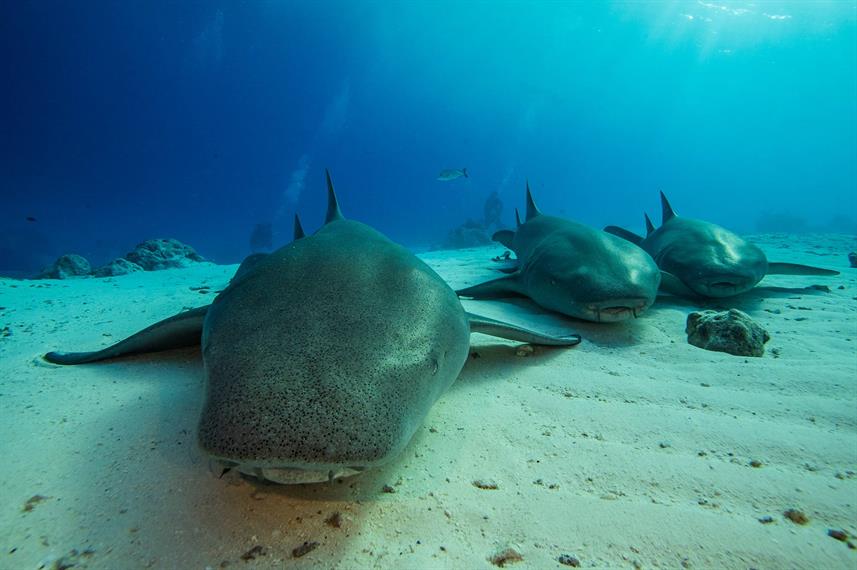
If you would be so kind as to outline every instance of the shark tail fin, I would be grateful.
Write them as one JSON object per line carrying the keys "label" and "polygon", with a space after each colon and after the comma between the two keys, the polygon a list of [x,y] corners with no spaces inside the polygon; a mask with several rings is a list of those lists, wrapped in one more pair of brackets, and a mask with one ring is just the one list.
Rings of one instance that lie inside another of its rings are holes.
{"label": "shark tail fin", "polygon": [[467,168],[462,168],[462,173],[465,178],[469,178],[469,175],[467,171]]}
{"label": "shark tail fin", "polygon": [[643,242],[644,238],[630,231],[620,227],[611,225],[604,228],[604,231],[613,235],[617,236],[637,245],[639,245]]}
{"label": "shark tail fin", "polygon": [[805,265],[779,262],[769,262],[766,274],[771,275],[796,275],[819,276],[833,276],[841,274],[837,271]]}
{"label": "shark tail fin", "polygon": [[345,219],[340,209],[329,172],[326,168],[325,173],[328,192],[328,206],[325,220],[325,224],[331,223],[331,222]]}

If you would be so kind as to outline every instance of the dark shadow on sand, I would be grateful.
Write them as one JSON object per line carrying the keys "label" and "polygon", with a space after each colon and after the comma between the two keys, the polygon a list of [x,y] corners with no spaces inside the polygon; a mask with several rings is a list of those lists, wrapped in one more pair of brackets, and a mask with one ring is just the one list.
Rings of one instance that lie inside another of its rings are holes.
{"label": "dark shadow on sand", "polygon": [[632,346],[638,343],[648,314],[657,308],[651,308],[636,318],[614,323],[598,323],[569,317],[544,309],[526,297],[512,297],[502,299],[481,301],[465,300],[465,307],[468,311],[546,332],[554,334],[567,334],[571,332],[581,335],[581,344],[588,343],[606,347],[615,347]]}
{"label": "dark shadow on sand", "polygon": [[471,346],[469,357],[461,373],[448,391],[453,392],[463,388],[503,381],[529,367],[546,365],[567,351],[574,351],[577,347],[556,347],[534,346],[532,353],[527,356],[518,356],[516,353],[520,344],[513,346],[502,344],[488,344],[484,345]]}
{"label": "dark shadow on sand", "polygon": [[[264,483],[232,472],[221,477],[218,468],[210,466],[209,459],[197,446],[197,423],[204,395],[204,373],[199,348],[186,348],[155,353],[127,356],[68,368],[90,370],[80,390],[95,390],[126,381],[146,388],[145,405],[135,406],[131,403],[94,412],[78,443],[86,448],[74,465],[75,479],[85,483],[64,490],[63,499],[76,504],[103,504],[103,486],[114,489],[122,496],[123,516],[113,514],[103,521],[101,534],[109,540],[120,541],[128,535],[128,526],[136,526],[137,546],[129,545],[119,555],[147,556],[162,560],[164,567],[181,543],[170,534],[175,526],[192,524],[205,530],[192,540],[201,560],[222,559],[235,567],[245,562],[240,558],[254,546],[250,535],[269,536],[274,520],[283,533],[278,540],[261,542],[268,553],[260,562],[275,558],[292,559],[291,551],[312,537],[324,552],[324,566],[335,567],[343,562],[350,541],[362,532],[361,502],[368,503],[386,495],[382,489],[400,477],[400,462],[408,459],[404,453],[388,464],[354,477],[321,484],[290,486]],[[347,520],[337,529],[324,519],[347,506]],[[245,521],[246,545],[236,533],[236,518],[245,517],[249,509],[255,515]],[[413,440],[406,449],[412,454]],[[105,468],[114,472],[105,477]],[[230,544],[226,552],[222,547],[223,543]],[[74,382],[72,373],[64,377]],[[300,523],[281,524],[298,519]],[[102,448],[103,441],[113,442]]]}
{"label": "dark shadow on sand", "polygon": [[691,299],[682,297],[667,295],[659,296],[655,304],[677,307],[693,311],[702,310],[712,310],[723,311],[733,308],[741,310],[748,313],[759,310],[765,301],[772,298],[791,298],[798,299],[802,296],[807,295],[817,296],[830,294],[830,290],[825,286],[816,285],[812,286],[792,288],[769,286],[758,286],[743,294],[721,298],[695,298]]}

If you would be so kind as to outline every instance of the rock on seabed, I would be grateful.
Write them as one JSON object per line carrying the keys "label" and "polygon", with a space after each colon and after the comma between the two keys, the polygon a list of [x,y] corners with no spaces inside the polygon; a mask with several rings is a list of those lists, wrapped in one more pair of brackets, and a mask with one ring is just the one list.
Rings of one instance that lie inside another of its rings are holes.
{"label": "rock on seabed", "polygon": [[734,308],[727,311],[719,312],[711,310],[690,313],[687,318],[686,331],[688,338],[688,343],[707,350],[725,352],[734,355],[760,357],[764,354],[764,345],[770,338],[769,333],[744,312]]}

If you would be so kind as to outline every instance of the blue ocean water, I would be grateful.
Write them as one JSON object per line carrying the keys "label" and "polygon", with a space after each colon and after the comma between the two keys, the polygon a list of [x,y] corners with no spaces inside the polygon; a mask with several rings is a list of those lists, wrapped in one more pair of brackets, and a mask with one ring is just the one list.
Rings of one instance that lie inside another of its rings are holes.
{"label": "blue ocean water", "polygon": [[[154,237],[176,237],[218,263],[236,263],[250,251],[249,237],[255,223],[273,223],[275,245],[290,240],[293,213],[300,212],[309,232],[321,225],[324,207],[323,170],[330,168],[346,215],[370,224],[398,242],[418,248],[442,242],[448,230],[482,214],[485,198],[495,190],[505,204],[504,222],[511,225],[528,178],[543,210],[599,227],[609,223],[641,228],[643,210],[658,214],[657,190],[664,190],[681,214],[702,217],[739,231],[857,231],[857,2],[826,2],[362,2],[5,2],[0,5],[0,49],[2,53],[0,104],[0,274],[35,272],[60,254],[76,251],[98,264],[129,251],[137,242]],[[447,182],[437,181],[439,170],[467,167],[470,177]]]}

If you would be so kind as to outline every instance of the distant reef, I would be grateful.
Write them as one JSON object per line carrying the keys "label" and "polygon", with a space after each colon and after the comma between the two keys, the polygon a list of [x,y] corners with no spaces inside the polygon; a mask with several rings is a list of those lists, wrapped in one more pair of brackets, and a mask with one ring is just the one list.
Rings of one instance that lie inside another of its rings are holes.
{"label": "distant reef", "polygon": [[468,219],[465,223],[458,227],[450,230],[444,242],[439,246],[433,246],[432,249],[441,249],[445,250],[454,249],[461,249],[477,247],[488,245],[492,243],[491,237],[486,227],[479,221]]}
{"label": "distant reef", "polygon": [[172,238],[147,240],[139,244],[129,253],[93,270],[89,262],[82,256],[75,254],[67,254],[60,257],[34,278],[38,279],[62,279],[87,276],[102,277],[122,275],[142,271],[151,271],[185,267],[207,261],[190,246]]}
{"label": "distant reef", "polygon": [[93,276],[98,277],[105,277],[121,275],[137,272],[144,271],[143,267],[124,258],[118,258],[98,268],[93,272]]}
{"label": "distant reef", "polygon": [[186,267],[195,263],[207,261],[198,254],[192,247],[170,238],[171,239],[158,239],[148,240],[137,245],[133,251],[126,254],[125,259],[140,266],[144,270],[149,271],[165,269]]}
{"label": "distant reef", "polygon": [[64,279],[72,277],[85,276],[91,274],[91,266],[88,260],[81,256],[76,254],[66,254],[54,261],[53,264],[43,270],[36,278],[39,279]]}
{"label": "distant reef", "polygon": [[483,220],[469,219],[461,225],[449,231],[445,239],[441,245],[434,245],[429,249],[462,249],[485,246],[492,243],[492,235],[490,228],[494,227],[499,229],[501,225],[501,218],[503,210],[503,204],[496,190],[488,196],[484,205]]}

